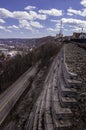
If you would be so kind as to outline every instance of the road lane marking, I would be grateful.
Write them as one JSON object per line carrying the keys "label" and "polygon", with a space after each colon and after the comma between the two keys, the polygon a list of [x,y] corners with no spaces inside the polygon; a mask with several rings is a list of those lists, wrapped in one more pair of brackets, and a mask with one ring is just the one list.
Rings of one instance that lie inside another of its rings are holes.
{"label": "road lane marking", "polygon": [[[0,109],[0,113],[9,102],[10,104],[10,101],[16,94],[19,90],[19,89],[23,87],[21,84],[20,87],[16,90],[14,94],[12,93],[10,97],[9,97],[7,101],[6,99],[6,101],[2,107]],[[25,85],[23,84],[27,81],[25,80],[26,81],[22,84]],[[12,96],[12,94],[13,94],[13,95]]]}
{"label": "road lane marking", "polygon": [[[12,93],[10,94],[10,96],[8,95],[9,97],[7,100],[5,100],[4,104],[2,104],[1,108],[0,108],[0,113],[3,112],[3,109],[6,107],[7,104],[9,105],[8,103],[11,103],[11,100],[13,100],[13,98],[15,95],[18,94],[20,88],[20,92],[22,88],[24,88],[25,87],[25,89],[23,90],[23,92],[21,93],[18,98],[21,96],[22,93],[23,93],[27,86],[24,85],[26,84],[29,78],[31,77],[32,75],[35,75],[37,69],[37,66],[36,67],[32,67],[30,68],[28,73],[26,72],[24,73],[24,76],[22,80],[23,80],[23,82],[16,86],[20,86],[18,89],[16,89],[16,91],[15,91],[14,92],[12,91]],[[9,111],[3,114],[3,113],[2,113],[2,117],[1,117],[2,119],[0,119],[0,126],[12,108],[8,110]],[[13,107],[14,104],[17,102],[14,102],[12,103],[12,107]],[[25,73],[27,74],[25,75]],[[3,97],[3,95],[1,97]],[[32,69],[32,68],[34,68]],[[28,83],[29,84],[29,82]],[[1,100],[1,98],[0,99]],[[34,71],[33,71],[34,70]],[[22,85],[23,84],[23,85]],[[7,94],[8,94],[8,93]],[[5,97],[6,98],[6,97]],[[3,99],[3,98],[2,98]],[[16,99],[15,99],[16,100]]]}
{"label": "road lane marking", "polygon": [[[6,101],[2,107],[0,109],[0,113],[4,107],[9,103],[11,102],[8,102],[12,99],[19,90],[19,89],[23,87],[22,85],[18,85],[21,86],[16,90],[14,94],[12,92],[11,95],[8,99],[7,101],[6,99]],[[28,81],[28,79],[26,80],[25,78],[25,81],[23,81],[23,85],[25,85],[26,81]],[[29,75],[27,73],[26,77]],[[21,82],[20,84],[22,84]],[[31,75],[30,74],[30,76],[31,76]],[[29,76],[29,78],[30,78],[30,77]],[[13,95],[12,96],[12,94],[13,94]]]}
{"label": "road lane marking", "polygon": [[25,78],[22,76],[25,76],[29,73],[31,72],[32,68],[32,67],[28,69],[30,70],[28,70],[23,74],[10,86],[9,87],[8,89],[3,92],[0,96],[0,101],[8,92],[9,91],[12,89],[13,89],[13,88],[17,83],[18,82],[22,79],[20,78]]}

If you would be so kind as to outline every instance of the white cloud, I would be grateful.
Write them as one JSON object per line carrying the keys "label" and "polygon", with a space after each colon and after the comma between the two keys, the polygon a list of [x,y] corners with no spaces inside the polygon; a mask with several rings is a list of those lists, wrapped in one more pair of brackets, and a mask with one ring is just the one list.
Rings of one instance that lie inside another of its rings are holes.
{"label": "white cloud", "polygon": [[0,19],[0,23],[4,23],[6,22],[2,19]]}
{"label": "white cloud", "polygon": [[51,20],[52,22],[56,22],[55,27],[51,28],[52,27],[46,29],[48,30],[46,31],[53,32],[59,33],[60,29],[61,21],[59,20],[54,20],[56,21]]}
{"label": "white cloud", "polygon": [[46,10],[41,10],[43,9],[39,10],[39,13],[42,13],[47,15],[56,16],[62,16],[62,10],[58,10],[53,8],[54,9]]}
{"label": "white cloud", "polygon": [[23,9],[28,10],[32,10],[37,8],[34,6],[28,6]]}
{"label": "white cloud", "polygon": [[67,12],[67,15],[72,16],[73,14],[69,12]]}
{"label": "white cloud", "polygon": [[31,11],[29,12],[30,14],[33,18],[34,19],[46,20],[47,16],[45,15],[37,14],[35,11]]}
{"label": "white cloud", "polygon": [[43,27],[40,23],[35,21],[31,21],[30,24],[32,26],[36,28],[43,28]]}
{"label": "white cloud", "polygon": [[47,31],[53,32],[57,32],[58,30],[54,28],[47,28]]}
{"label": "white cloud", "polygon": [[[64,33],[65,31],[69,33],[76,31],[81,31],[82,27],[83,28],[85,32],[86,28],[85,30],[86,26],[86,21],[85,20],[70,18],[62,18],[62,22],[63,24],[62,23],[62,28],[64,28],[63,31]],[[55,22],[56,23],[55,28],[47,28],[48,31],[55,32],[57,31],[57,34],[60,30],[60,23],[61,21],[59,20],[55,20],[51,19],[51,22]]]}
{"label": "white cloud", "polygon": [[71,30],[73,30],[73,32],[81,32],[81,28],[79,27],[75,27]]}
{"label": "white cloud", "polygon": [[28,21],[26,20],[19,20],[20,26],[20,27],[24,27],[28,26],[29,28],[30,25]]}
{"label": "white cloud", "polygon": [[[65,28],[64,31],[67,31],[69,33],[69,32],[82,32],[82,28],[80,26],[77,25],[77,26],[72,26],[72,25],[67,26],[69,27],[69,28]],[[86,32],[86,28],[83,29],[84,32]],[[70,28],[70,29],[69,28]]]}
{"label": "white cloud", "polygon": [[5,31],[11,33],[12,31],[8,29],[5,29]]}
{"label": "white cloud", "polygon": [[81,2],[81,6],[82,4],[85,8],[86,6],[86,0],[81,0],[80,4]]}
{"label": "white cloud", "polygon": [[0,29],[6,31],[7,32],[11,32],[11,30],[7,29],[5,28],[7,27],[1,26],[0,25]]}
{"label": "white cloud", "polygon": [[[73,28],[74,29],[77,27],[78,29],[82,28],[80,29],[84,28],[85,30],[86,26],[86,21],[84,20],[79,19],[67,18],[63,18],[62,21],[63,21],[63,25],[67,27],[71,28],[71,32]],[[75,30],[73,30],[73,31],[74,31]]]}
{"label": "white cloud", "polygon": [[69,14],[74,15],[72,14],[79,15],[85,17],[86,15],[86,9],[81,10],[77,10],[70,8],[67,10],[69,12],[66,14],[71,15]]}
{"label": "white cloud", "polygon": [[16,11],[12,12],[4,8],[0,8],[0,17],[3,18],[10,18],[23,19],[25,18],[26,20],[26,18],[31,19],[31,17],[28,12],[24,11]]}
{"label": "white cloud", "polygon": [[53,22],[59,22],[60,20],[51,19],[50,21]]}
{"label": "white cloud", "polygon": [[44,27],[39,23],[40,22],[35,21],[21,20],[19,20],[19,25],[20,29],[25,29],[30,30],[33,35],[34,32],[34,34],[39,32],[40,31],[36,29],[40,29]]}
{"label": "white cloud", "polygon": [[37,12],[33,11],[28,11],[30,12],[24,11],[14,11],[12,12],[4,8],[0,8],[0,18],[12,18],[20,20],[21,19],[22,20],[26,19],[27,20],[36,20],[34,19],[46,20],[47,16],[45,15],[38,14]]}
{"label": "white cloud", "polygon": [[20,19],[25,20],[23,19],[30,20],[36,20],[34,19],[46,20],[46,15],[42,15],[38,14],[34,11],[28,11],[30,12],[22,11],[14,11],[13,14],[14,18]]}
{"label": "white cloud", "polygon": [[24,32],[19,32],[22,34],[24,34]]}
{"label": "white cloud", "polygon": [[0,26],[0,29],[4,30],[6,28],[4,26]]}
{"label": "white cloud", "polygon": [[32,31],[32,27],[31,27],[29,22],[26,20],[19,20],[19,27],[22,28],[27,29]]}
{"label": "white cloud", "polygon": [[86,26],[86,21],[79,19],[67,18],[62,18],[62,22],[65,23],[74,25],[73,24],[84,26],[85,24]]}
{"label": "white cloud", "polygon": [[28,12],[24,11],[14,11],[13,14],[14,18],[19,19],[27,19],[32,20],[33,18]]}
{"label": "white cloud", "polygon": [[0,17],[6,18],[11,17],[12,18],[13,17],[13,13],[8,10],[4,8],[0,8]]}
{"label": "white cloud", "polygon": [[55,20],[57,19],[51,19],[50,21],[58,24],[61,23],[61,20],[57,20],[59,19]]}
{"label": "white cloud", "polygon": [[13,26],[8,26],[9,29],[19,29],[19,27],[15,25],[11,25]]}

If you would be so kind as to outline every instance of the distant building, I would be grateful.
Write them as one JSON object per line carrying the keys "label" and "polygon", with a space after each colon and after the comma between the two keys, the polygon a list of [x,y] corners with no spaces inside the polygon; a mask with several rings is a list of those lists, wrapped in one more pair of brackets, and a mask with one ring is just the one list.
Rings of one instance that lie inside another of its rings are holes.
{"label": "distant building", "polygon": [[9,46],[10,49],[14,49],[16,47],[12,46]]}
{"label": "distant building", "polygon": [[7,57],[13,57],[18,54],[18,51],[9,51],[7,55]]}
{"label": "distant building", "polygon": [[56,38],[59,38],[59,34],[56,34]]}
{"label": "distant building", "polygon": [[63,38],[63,34],[56,34],[56,38]]}
{"label": "distant building", "polygon": [[8,51],[9,50],[5,48],[1,48],[0,46],[0,54],[4,53],[2,54],[7,55]]}
{"label": "distant building", "polygon": [[81,33],[83,32],[80,33],[74,32],[72,38],[75,39],[86,39],[86,33]]}
{"label": "distant building", "polygon": [[70,41],[72,38],[72,36],[64,36],[63,39],[64,40]]}
{"label": "distant building", "polygon": [[81,33],[79,37],[81,39],[86,39],[86,33]]}

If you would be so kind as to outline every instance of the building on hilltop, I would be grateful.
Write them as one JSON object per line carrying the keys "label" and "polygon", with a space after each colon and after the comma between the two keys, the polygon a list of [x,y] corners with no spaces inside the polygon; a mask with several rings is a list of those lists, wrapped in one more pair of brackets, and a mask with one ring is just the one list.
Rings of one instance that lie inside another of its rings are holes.
{"label": "building on hilltop", "polygon": [[56,34],[56,38],[62,38],[63,36],[63,34],[59,33],[61,34]]}
{"label": "building on hilltop", "polygon": [[75,39],[86,39],[86,33],[80,32],[82,33],[74,32],[72,38]]}

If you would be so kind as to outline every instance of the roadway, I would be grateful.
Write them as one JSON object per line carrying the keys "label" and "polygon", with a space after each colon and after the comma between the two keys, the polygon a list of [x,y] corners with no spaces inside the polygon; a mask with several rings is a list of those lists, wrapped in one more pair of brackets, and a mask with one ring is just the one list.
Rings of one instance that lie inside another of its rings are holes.
{"label": "roadway", "polygon": [[35,75],[37,71],[37,65],[33,67],[32,67],[21,76],[16,82],[7,89],[4,93],[0,95],[0,125],[1,125],[5,118],[6,118],[10,111],[18,100],[22,94],[28,86],[30,82],[29,81],[30,77],[35,76]]}

